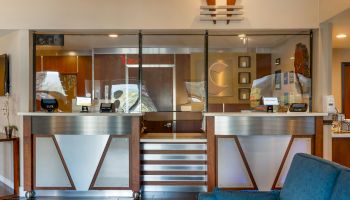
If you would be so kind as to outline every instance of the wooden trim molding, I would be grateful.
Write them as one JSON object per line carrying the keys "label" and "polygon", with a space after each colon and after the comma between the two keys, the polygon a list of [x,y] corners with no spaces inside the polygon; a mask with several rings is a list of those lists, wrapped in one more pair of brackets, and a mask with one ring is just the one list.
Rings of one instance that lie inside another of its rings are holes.
{"label": "wooden trim molding", "polygon": [[98,175],[102,166],[102,165],[104,161],[109,148],[112,141],[112,137],[110,135],[109,137],[105,147],[102,155],[99,161],[97,168],[95,172],[89,188],[89,190],[93,190],[96,189],[94,186]]}
{"label": "wooden trim molding", "polygon": [[131,140],[131,144],[130,146],[132,147],[130,152],[131,166],[131,171],[130,169],[131,175],[131,188],[133,192],[140,192],[140,135],[141,131],[140,122],[140,117],[132,117],[132,125]]}
{"label": "wooden trim molding", "polygon": [[296,138],[292,135],[286,150],[284,154],[283,158],[278,170],[274,181],[272,186],[272,190],[278,189],[276,187],[276,186],[279,178],[281,174],[287,158],[289,154],[291,148],[294,141],[294,138]]}
{"label": "wooden trim molding", "polygon": [[[129,186],[127,187],[105,187],[107,186],[101,187],[96,187],[95,184],[98,176],[100,172],[102,166],[105,160],[107,154],[109,150],[113,139],[116,138],[127,138],[129,143],[129,152],[131,151],[131,147],[130,142],[131,139],[129,135],[110,135],[107,142],[102,155],[99,162],[96,170],[89,188],[89,190],[126,190],[131,189],[131,183],[129,178]],[[131,160],[130,162],[131,157],[129,154],[129,166],[131,166]],[[129,170],[129,176],[131,179],[131,170]]]}
{"label": "wooden trim molding", "polygon": [[[54,135],[48,135],[44,134],[40,135],[41,134],[35,134],[37,135],[33,135],[33,179],[33,189],[38,190],[76,190],[76,188],[68,168],[64,158],[62,152]],[[57,152],[60,158],[62,164],[64,168],[66,174],[70,183],[71,187],[37,187],[36,184],[36,140],[38,138],[51,138],[55,146]]]}
{"label": "wooden trim molding", "polygon": [[[0,142],[11,142],[12,144],[12,150],[13,166],[12,164],[13,170],[13,193],[5,196],[0,196],[0,199],[10,199],[15,198],[19,196],[20,178],[20,168],[19,149],[19,138],[17,137],[8,138],[4,136],[0,136]],[[2,163],[0,163],[0,164],[4,164]]]}
{"label": "wooden trim molding", "polygon": [[[233,187],[227,188],[221,188],[219,189],[230,190],[258,190],[258,186],[257,185],[254,177],[250,168],[249,164],[247,160],[244,152],[240,143],[239,139],[237,135],[226,135],[222,136],[216,136],[217,140],[219,138],[228,138],[233,139],[239,152],[244,165],[248,174],[250,180],[253,186],[254,187],[237,187],[231,188]],[[218,186],[218,175],[216,175],[216,186]],[[216,166],[218,166],[217,160],[219,159],[216,159]],[[218,152],[218,149],[215,150]],[[217,144],[216,144],[217,146],[219,145]],[[216,156],[218,156],[217,154]]]}
{"label": "wooden trim molding", "polygon": [[315,144],[314,148],[315,156],[317,156],[323,158],[323,117],[316,117],[315,130],[316,131],[315,136]]}
{"label": "wooden trim molding", "polygon": [[19,138],[15,138],[13,141],[13,169],[14,191],[14,195],[17,196],[19,195],[20,179],[20,166],[19,149]]}
{"label": "wooden trim molding", "polygon": [[250,189],[256,190],[258,189],[257,185],[251,170],[248,162],[245,155],[240,143],[238,136],[234,136],[233,139],[234,137],[235,142],[240,153],[240,155],[243,161],[245,166],[250,179],[252,184],[253,184],[253,188]]}
{"label": "wooden trim molding", "polygon": [[207,131],[207,173],[208,179],[207,184],[208,188],[208,192],[212,192],[216,186],[217,179],[216,177],[217,173],[216,168],[216,146],[215,127],[215,122],[214,117],[207,117],[206,125]]}
{"label": "wooden trim molding", "polygon": [[278,171],[276,175],[271,190],[281,189],[281,187],[277,187],[277,183],[281,175],[283,168],[284,167],[289,154],[292,146],[296,138],[307,138],[311,139],[311,154],[313,154],[314,145],[314,140],[313,136],[308,135],[302,136],[304,135],[292,135],[286,150],[283,157],[282,161],[279,167]]}
{"label": "wooden trim molding", "polygon": [[24,116],[23,119],[23,158],[24,164],[23,162],[24,167],[23,172],[24,170],[24,191],[32,191],[33,189],[33,157],[32,152],[33,148],[32,143],[32,138],[31,129],[32,131],[31,122],[31,117],[29,116]]}
{"label": "wooden trim molding", "polygon": [[70,173],[64,158],[61,150],[59,146],[55,136],[53,135],[52,136],[53,141],[55,145],[55,146],[60,158],[64,168],[67,176],[71,185],[71,188],[68,189],[72,190],[76,190],[76,188]]}

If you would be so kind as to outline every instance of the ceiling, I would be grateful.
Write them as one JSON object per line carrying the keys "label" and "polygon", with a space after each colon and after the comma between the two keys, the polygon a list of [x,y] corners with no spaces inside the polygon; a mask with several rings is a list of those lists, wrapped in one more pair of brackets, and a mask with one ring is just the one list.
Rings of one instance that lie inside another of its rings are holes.
{"label": "ceiling", "polygon": [[[333,26],[332,34],[333,40],[332,44],[333,48],[350,48],[350,9],[348,9],[331,19],[330,22],[332,22]],[[335,36],[339,34],[347,34],[348,37],[343,39],[339,39]]]}

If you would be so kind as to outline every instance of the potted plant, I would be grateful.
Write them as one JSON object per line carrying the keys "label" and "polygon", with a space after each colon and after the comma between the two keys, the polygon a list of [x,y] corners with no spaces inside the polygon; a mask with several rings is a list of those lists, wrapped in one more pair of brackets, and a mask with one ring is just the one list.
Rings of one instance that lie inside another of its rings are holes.
{"label": "potted plant", "polygon": [[8,138],[12,138],[13,134],[14,136],[14,131],[18,131],[18,130],[17,126],[13,125],[10,124],[10,114],[9,93],[7,93],[5,94],[6,98],[3,109],[2,108],[3,112],[3,113],[6,118],[7,122],[7,124],[4,128],[5,133]]}

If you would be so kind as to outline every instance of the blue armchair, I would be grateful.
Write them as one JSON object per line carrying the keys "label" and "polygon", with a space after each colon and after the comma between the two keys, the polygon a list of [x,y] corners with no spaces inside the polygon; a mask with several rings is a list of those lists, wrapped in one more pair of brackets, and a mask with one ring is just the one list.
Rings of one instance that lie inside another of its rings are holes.
{"label": "blue armchair", "polygon": [[350,200],[350,170],[337,164],[306,154],[299,153],[294,157],[285,182],[281,191],[261,192],[226,191],[222,191],[217,189],[211,193],[203,193],[199,194],[199,200],[275,200]]}

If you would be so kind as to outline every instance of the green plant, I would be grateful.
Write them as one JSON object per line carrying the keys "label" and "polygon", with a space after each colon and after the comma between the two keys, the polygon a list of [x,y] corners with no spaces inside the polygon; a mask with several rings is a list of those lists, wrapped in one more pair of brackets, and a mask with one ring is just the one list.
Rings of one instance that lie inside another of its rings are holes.
{"label": "green plant", "polygon": [[5,94],[6,98],[6,101],[5,99],[4,105],[2,109],[3,113],[6,118],[7,123],[6,127],[9,127],[7,128],[12,129],[18,131],[18,127],[14,125],[11,125],[10,122],[10,97],[9,93],[7,93]]}

